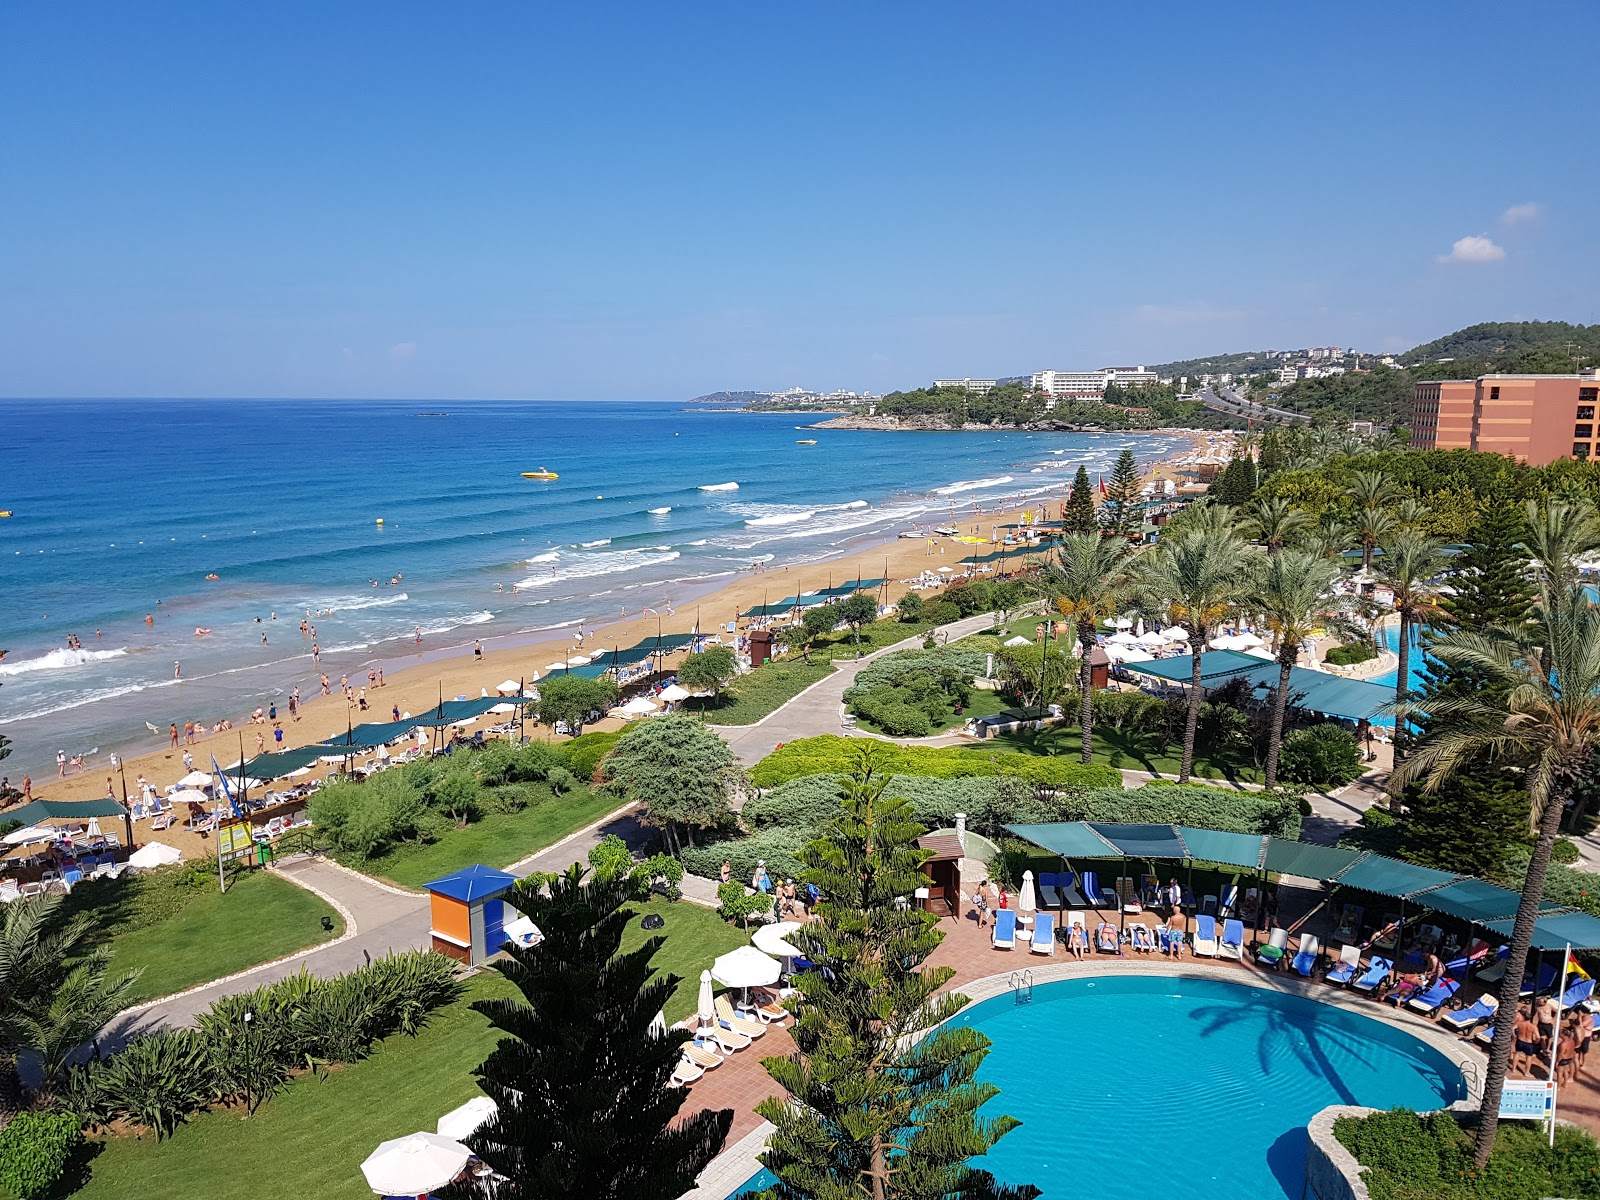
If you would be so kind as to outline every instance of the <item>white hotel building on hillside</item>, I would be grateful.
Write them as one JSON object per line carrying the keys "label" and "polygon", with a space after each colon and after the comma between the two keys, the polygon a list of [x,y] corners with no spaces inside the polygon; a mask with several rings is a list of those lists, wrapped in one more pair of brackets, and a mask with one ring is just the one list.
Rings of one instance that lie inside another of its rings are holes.
{"label": "white hotel building on hillside", "polygon": [[933,388],[961,388],[978,395],[986,394],[997,385],[996,379],[982,379],[964,378],[962,379],[937,379],[933,381]]}
{"label": "white hotel building on hillside", "polygon": [[1121,387],[1136,387],[1159,382],[1158,374],[1141,365],[1136,367],[1109,367],[1087,372],[1075,372],[1048,370],[1033,373],[1030,382],[1031,391],[1048,393],[1053,398],[1101,399],[1107,387],[1114,385]]}

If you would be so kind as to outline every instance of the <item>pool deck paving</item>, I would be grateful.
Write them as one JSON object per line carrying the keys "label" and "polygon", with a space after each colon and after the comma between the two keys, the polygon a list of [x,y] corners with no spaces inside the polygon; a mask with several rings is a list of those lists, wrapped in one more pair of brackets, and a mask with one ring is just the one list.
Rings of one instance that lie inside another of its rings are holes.
{"label": "pool deck paving", "polygon": [[[1313,999],[1391,1024],[1425,1041],[1459,1065],[1476,1097],[1487,1061],[1487,1054],[1431,1019],[1320,981],[1256,966],[1247,943],[1245,961],[1186,956],[1176,961],[1153,954],[1089,954],[1077,961],[1058,945],[1054,955],[1033,954],[1021,934],[1013,951],[993,948],[990,928],[980,929],[970,908],[959,917],[941,917],[940,929],[947,935],[928,965],[953,967],[955,973],[949,985],[975,1002],[1010,991],[1013,972],[1031,971],[1035,985],[1086,975],[1140,974],[1197,976],[1256,985]],[[749,1047],[730,1055],[693,1085],[687,1110],[733,1108],[734,1119],[726,1151],[708,1167],[686,1200],[720,1200],[760,1168],[757,1160],[770,1127],[753,1109],[760,1100],[781,1093],[761,1064],[761,1058],[793,1054],[794,1043],[785,1027],[773,1025]],[[1600,1087],[1591,1071],[1560,1092],[1559,1115],[1600,1135]],[[1486,989],[1474,980],[1467,1002]],[[1142,919],[1153,926],[1161,918],[1147,913]],[[1103,919],[1117,921],[1117,913],[1106,912]],[[1284,898],[1285,910],[1293,906],[1293,898]]]}

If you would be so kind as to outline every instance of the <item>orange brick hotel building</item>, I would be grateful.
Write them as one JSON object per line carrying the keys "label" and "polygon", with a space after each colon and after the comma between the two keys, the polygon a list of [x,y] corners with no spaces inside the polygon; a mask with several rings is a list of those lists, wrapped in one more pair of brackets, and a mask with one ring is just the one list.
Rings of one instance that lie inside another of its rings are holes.
{"label": "orange brick hotel building", "polygon": [[1544,465],[1559,458],[1592,459],[1597,457],[1597,410],[1600,406],[1600,372],[1592,370],[1572,375],[1486,375],[1473,380],[1426,381],[1414,385],[1412,446],[1419,449],[1469,449],[1503,454],[1532,465]]}

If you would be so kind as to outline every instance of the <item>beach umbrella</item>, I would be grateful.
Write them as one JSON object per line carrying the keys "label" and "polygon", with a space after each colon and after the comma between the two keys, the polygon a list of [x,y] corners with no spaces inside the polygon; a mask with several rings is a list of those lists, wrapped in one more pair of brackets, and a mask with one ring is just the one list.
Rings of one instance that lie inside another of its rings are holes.
{"label": "beach umbrella", "polygon": [[672,684],[663,690],[658,697],[662,702],[677,702],[688,698],[693,694],[679,684]]}
{"label": "beach umbrella", "polygon": [[1245,631],[1236,635],[1234,639],[1240,649],[1248,649],[1264,645],[1264,640],[1252,632]]}
{"label": "beach umbrella", "polygon": [[522,683],[516,680],[507,679],[503,681],[498,685],[496,690],[502,694],[513,694],[522,689]]}
{"label": "beach umbrella", "polygon": [[[210,798],[205,793],[190,789],[178,791],[170,795],[169,799],[174,803],[192,803],[201,804],[209,802]],[[338,757],[332,761],[342,761]]]}
{"label": "beach umbrella", "polygon": [[1022,646],[1030,645],[1031,643],[1029,639],[1021,635],[1017,635],[1007,640],[1004,644],[1009,647]]}
{"label": "beach umbrella", "polygon": [[54,840],[59,835],[59,831],[49,826],[35,825],[16,830],[4,836],[3,840],[5,844],[14,846]]}
{"label": "beach umbrella", "polygon": [[182,853],[177,848],[162,842],[151,842],[146,844],[132,854],[126,862],[129,867],[135,869],[151,869],[176,863],[182,860]]}
{"label": "beach umbrella", "polygon": [[567,663],[563,662],[557,662],[546,665],[545,671],[550,672],[565,671]]}
{"label": "beach umbrella", "polygon": [[637,716],[647,715],[655,712],[659,705],[640,695],[629,701],[621,707],[621,711],[625,714]]}
{"label": "beach umbrella", "polygon": [[496,714],[500,715],[512,713],[516,712],[516,705],[509,703],[498,703],[487,710],[492,714]]}
{"label": "beach umbrella", "polygon": [[1219,635],[1211,639],[1209,643],[1210,648],[1214,650],[1236,650],[1241,648],[1236,638],[1232,635]]}
{"label": "beach umbrella", "polygon": [[1141,616],[1137,621],[1134,631],[1137,636],[1142,638],[1145,633],[1145,627],[1143,618]]}
{"label": "beach umbrella", "polygon": [[382,1142],[360,1166],[370,1188],[380,1196],[420,1196],[446,1186],[467,1166],[472,1151],[455,1139],[418,1131],[404,1137]]}
{"label": "beach umbrella", "polygon": [[939,573],[953,573],[954,568],[944,564],[937,569]]}
{"label": "beach umbrella", "polygon": [[1276,656],[1274,652],[1265,646],[1258,646],[1249,648],[1245,652],[1246,654],[1269,661],[1276,661]]}
{"label": "beach umbrella", "polygon": [[702,1025],[708,1025],[715,1022],[714,1002],[712,985],[713,979],[711,971],[707,969],[702,971],[698,992],[697,1004],[698,1016]]}
{"label": "beach umbrella", "polygon": [[1112,635],[1107,639],[1108,643],[1125,646],[1134,646],[1138,644],[1139,639],[1134,635],[1126,630],[1122,630],[1117,633]]}
{"label": "beach umbrella", "polygon": [[1032,870],[1024,870],[1021,887],[1018,896],[1018,912],[1031,915],[1037,911],[1037,900],[1034,882],[1034,876]]}
{"label": "beach umbrella", "polygon": [[774,959],[747,944],[714,959],[711,969],[711,978],[728,987],[748,988],[754,986],[763,986],[775,983],[781,974],[780,964]]}
{"label": "beach umbrella", "polygon": [[440,1117],[436,1125],[437,1136],[458,1140],[466,1138],[497,1115],[498,1107],[495,1101],[487,1096],[478,1096]]}
{"label": "beach umbrella", "polygon": [[95,837],[103,836],[103,832],[100,826],[98,816],[91,816],[87,822],[85,832],[86,836]]}
{"label": "beach umbrella", "polygon": [[1163,631],[1163,636],[1168,640],[1174,642],[1187,642],[1189,639],[1189,632],[1185,629],[1181,627],[1173,627]]}
{"label": "beach umbrella", "polygon": [[593,661],[589,656],[579,654],[568,659],[568,666],[580,666],[587,665]]}
{"label": "beach umbrella", "polygon": [[1121,661],[1128,663],[1148,662],[1154,660],[1155,656],[1148,651],[1138,647],[1124,647],[1120,656]]}
{"label": "beach umbrella", "polygon": [[802,952],[786,940],[789,935],[802,929],[800,922],[785,921],[760,926],[752,936],[751,940],[755,948],[768,955],[781,958],[790,959],[802,956]]}
{"label": "beach umbrella", "polygon": [[196,770],[186,775],[178,781],[179,786],[185,788],[206,788],[214,785],[214,780],[212,776],[204,772]]}
{"label": "beach umbrella", "polygon": [[1161,632],[1151,630],[1140,635],[1137,639],[1140,645],[1153,648],[1158,648],[1166,645],[1168,640]]}
{"label": "beach umbrella", "polygon": [[1120,630],[1127,630],[1132,628],[1134,622],[1130,619],[1125,617],[1118,617],[1115,622],[1116,628]]}

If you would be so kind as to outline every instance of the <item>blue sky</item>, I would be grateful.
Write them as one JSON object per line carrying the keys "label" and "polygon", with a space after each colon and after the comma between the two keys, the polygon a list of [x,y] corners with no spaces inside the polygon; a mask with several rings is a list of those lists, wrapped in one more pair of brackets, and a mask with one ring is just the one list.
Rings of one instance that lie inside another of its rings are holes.
{"label": "blue sky", "polygon": [[1595,154],[1593,73],[1575,51],[1600,37],[1600,5],[1090,5],[1056,4],[147,4],[9,5],[0,20],[0,394],[28,396],[390,396],[680,399],[720,387],[894,388],[954,376],[1158,361],[1219,350],[1335,343],[1397,350],[1482,319],[1600,320],[1600,155]]}

